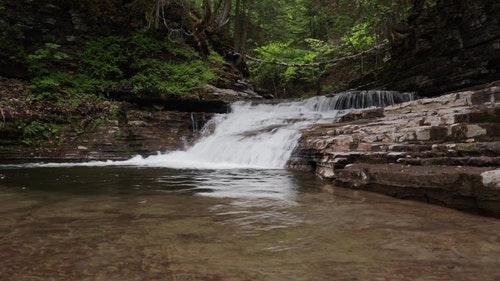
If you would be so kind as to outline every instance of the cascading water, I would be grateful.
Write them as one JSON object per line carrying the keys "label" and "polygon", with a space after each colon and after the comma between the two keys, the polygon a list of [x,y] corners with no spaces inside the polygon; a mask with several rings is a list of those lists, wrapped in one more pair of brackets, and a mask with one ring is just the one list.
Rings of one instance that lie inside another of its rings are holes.
{"label": "cascading water", "polygon": [[174,168],[206,168],[210,169],[225,168],[249,168],[278,169],[284,167],[300,137],[300,131],[308,126],[314,124],[335,122],[337,118],[354,108],[382,107],[414,99],[415,95],[411,93],[402,93],[391,91],[363,91],[359,92],[347,92],[329,96],[321,96],[303,100],[290,101],[274,104],[269,103],[237,102],[231,106],[231,113],[218,115],[208,122],[202,130],[202,138],[186,151],[179,151],[143,158],[139,156],[124,162],[118,162],[122,164],[152,166],[162,166]]}
{"label": "cascading water", "polygon": [[311,124],[321,122],[333,122],[341,111],[335,110],[318,111],[317,107],[324,100],[316,98],[302,101],[293,101],[274,104],[243,102],[234,103],[231,108],[231,113],[217,115],[208,122],[202,130],[200,140],[187,150],[156,155],[145,158],[139,156],[120,163],[133,165],[158,166],[164,166],[174,168],[206,168],[213,169],[222,168],[226,169],[233,168],[259,168],[263,169],[282,168],[286,163],[300,136],[300,130]]}
{"label": "cascading water", "polygon": [[340,109],[356,109],[374,107],[383,107],[413,100],[417,98],[416,93],[412,92],[402,93],[394,91],[382,91],[369,90],[365,91],[352,91],[334,94],[330,100],[322,105],[326,107],[325,109],[331,108],[339,110]]}
{"label": "cascading water", "polygon": [[[320,96],[302,100],[287,101],[279,103],[237,102],[231,105],[231,113],[215,115],[201,130],[202,137],[191,147],[184,151],[177,151],[145,157],[137,156],[126,161],[116,161],[81,163],[76,165],[102,166],[119,165],[199,169],[234,169],[239,168],[280,169],[284,167],[299,139],[301,130],[313,124],[328,123],[334,122],[342,115],[355,108],[382,107],[414,99],[415,95],[411,93],[402,93],[391,91],[359,91],[355,92],[347,92],[329,96]],[[58,166],[62,164],[43,164],[47,166]],[[195,116],[192,116],[194,125]]]}

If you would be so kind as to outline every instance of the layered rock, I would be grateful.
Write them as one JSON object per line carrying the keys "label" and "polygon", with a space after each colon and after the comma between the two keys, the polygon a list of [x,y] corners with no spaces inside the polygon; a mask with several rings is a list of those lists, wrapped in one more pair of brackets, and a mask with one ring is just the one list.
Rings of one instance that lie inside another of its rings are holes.
{"label": "layered rock", "polygon": [[0,162],[12,163],[17,161],[24,162],[55,161],[80,161],[103,160],[123,160],[139,154],[145,156],[167,151],[181,149],[190,144],[197,135],[198,129],[202,127],[205,121],[211,117],[212,113],[202,113],[171,111],[164,111],[160,109],[145,109],[129,108],[116,118],[108,118],[100,120],[95,120],[93,124],[82,130],[69,123],[58,125],[57,135],[46,138],[33,136],[34,143],[26,143],[22,133],[16,125],[14,120],[9,120],[0,125]]}
{"label": "layered rock", "polygon": [[65,112],[66,108],[57,106],[49,102],[32,103],[28,87],[25,84],[0,77],[0,158],[0,162],[10,163],[14,162],[116,160],[123,160],[139,154],[145,156],[163,152],[182,149],[191,144],[198,136],[205,123],[215,114],[228,112],[232,101],[244,99],[263,99],[247,85],[240,90],[218,88],[210,86],[196,98],[158,99],[139,99],[133,96],[123,98],[119,101],[96,100],[91,102],[90,108],[79,107],[69,112]]}
{"label": "layered rock", "polygon": [[404,31],[393,31],[394,38],[390,52],[391,60],[384,69],[351,84],[350,87],[361,89],[387,89],[403,91],[418,91],[419,96],[435,96],[477,85],[489,83],[500,79],[500,9],[495,0],[476,0],[472,1],[441,1],[432,9],[421,11],[409,17]]}
{"label": "layered rock", "polygon": [[422,99],[384,108],[354,111],[342,117],[338,123],[314,126],[304,133],[288,164],[291,169],[314,171],[323,178],[332,179],[339,185],[379,191],[400,197],[419,199],[460,209],[482,211],[500,217],[500,191],[493,182],[495,177],[486,184],[481,175],[485,172],[500,168],[500,86],[492,86],[479,90],[458,92],[434,98]]}

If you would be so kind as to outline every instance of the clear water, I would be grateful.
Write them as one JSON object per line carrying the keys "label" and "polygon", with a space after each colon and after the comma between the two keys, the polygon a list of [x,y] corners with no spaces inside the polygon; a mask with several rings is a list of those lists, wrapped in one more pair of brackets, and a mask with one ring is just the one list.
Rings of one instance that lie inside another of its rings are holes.
{"label": "clear water", "polygon": [[298,173],[282,170],[188,170],[164,168],[112,167],[46,167],[30,168],[0,167],[0,280],[305,280],[500,280],[500,223],[497,219],[475,216],[444,208],[357,191],[337,188],[307,173]]}

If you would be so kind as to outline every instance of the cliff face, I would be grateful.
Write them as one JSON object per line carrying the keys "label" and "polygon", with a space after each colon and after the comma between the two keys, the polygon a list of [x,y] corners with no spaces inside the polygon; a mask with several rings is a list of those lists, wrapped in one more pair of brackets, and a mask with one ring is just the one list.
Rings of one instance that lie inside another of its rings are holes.
{"label": "cliff face", "polygon": [[[479,90],[458,92],[434,98],[422,99],[384,108],[355,111],[343,116],[339,123],[315,126],[305,131],[288,164],[291,169],[312,171],[324,178],[333,180],[339,185],[382,192],[399,197],[417,199],[465,210],[479,211],[500,217],[500,190],[498,185],[500,174],[498,169],[492,175],[482,174],[500,167],[500,87],[494,86]],[[484,178],[493,176],[497,179],[492,183]]]}
{"label": "cliff face", "polygon": [[46,43],[54,43],[60,46],[60,51],[70,55],[66,58],[56,61],[58,69],[75,68],[71,66],[75,53],[90,37],[110,34],[119,35],[129,33],[131,29],[131,21],[138,20],[131,18],[127,20],[123,17],[125,6],[116,1],[107,5],[98,5],[99,1],[93,6],[90,2],[80,1],[72,1],[72,3],[57,0],[43,1],[26,1],[2,0],[3,7],[0,11],[0,39],[4,42],[0,48],[0,76],[12,78],[29,78],[30,73],[27,67],[26,57],[31,53],[40,48]]}
{"label": "cliff face", "polygon": [[391,51],[391,59],[386,68],[374,74],[352,83],[350,87],[365,89],[386,89],[404,91],[416,91],[421,96],[436,96],[441,94],[495,81],[500,80],[500,8],[495,0],[475,0],[473,1],[442,1],[432,9],[410,16],[402,33],[394,32],[394,38]]}

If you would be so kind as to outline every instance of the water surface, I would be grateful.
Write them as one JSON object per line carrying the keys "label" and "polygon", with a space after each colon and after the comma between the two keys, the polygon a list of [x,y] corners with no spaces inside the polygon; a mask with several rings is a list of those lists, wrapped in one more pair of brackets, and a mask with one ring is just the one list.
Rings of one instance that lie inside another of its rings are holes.
{"label": "water surface", "polygon": [[125,167],[29,167],[2,166],[0,172],[0,280],[288,280],[500,280],[500,220],[476,216],[445,208],[358,191],[337,188],[309,174],[278,170],[249,170],[245,169],[213,170]]}

